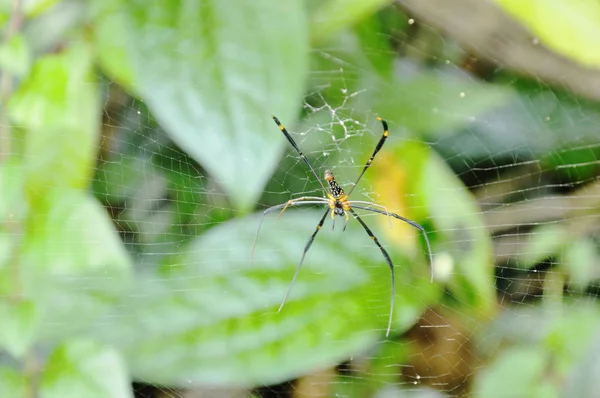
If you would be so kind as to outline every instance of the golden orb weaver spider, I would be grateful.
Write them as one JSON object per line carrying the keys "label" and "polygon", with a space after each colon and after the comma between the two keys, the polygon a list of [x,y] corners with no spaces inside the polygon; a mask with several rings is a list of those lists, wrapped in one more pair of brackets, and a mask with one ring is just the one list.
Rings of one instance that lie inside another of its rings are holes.
{"label": "golden orb weaver spider", "polygon": [[276,116],[272,116],[274,121],[292,146],[309,168],[320,184],[327,197],[305,196],[290,200],[285,203],[273,206],[264,210],[253,244],[251,258],[254,258],[254,250],[261,227],[266,215],[281,208],[278,219],[289,206],[304,205],[328,205],[315,230],[308,240],[303,251],[301,258],[285,297],[278,310],[279,314],[289,297],[306,255],[319,231],[322,227],[328,214],[332,217],[332,230],[335,226],[335,215],[345,217],[344,231],[346,228],[350,213],[358,221],[383,254],[384,258],[390,269],[391,275],[391,289],[390,308],[386,336],[390,333],[394,308],[395,288],[395,279],[394,266],[388,253],[379,242],[377,238],[366,224],[353,209],[369,211],[387,216],[391,226],[391,217],[405,222],[422,232],[428,249],[430,268],[431,282],[433,282],[433,258],[430,243],[426,231],[420,224],[396,214],[389,212],[385,206],[370,202],[349,200],[350,195],[384,144],[389,134],[387,122],[381,118],[377,118],[382,124],[384,130],[383,135],[377,144],[373,153],[362,170],[353,186],[347,194],[336,181],[333,174],[329,169],[325,171],[324,177],[329,187],[329,193],[308,160]]}

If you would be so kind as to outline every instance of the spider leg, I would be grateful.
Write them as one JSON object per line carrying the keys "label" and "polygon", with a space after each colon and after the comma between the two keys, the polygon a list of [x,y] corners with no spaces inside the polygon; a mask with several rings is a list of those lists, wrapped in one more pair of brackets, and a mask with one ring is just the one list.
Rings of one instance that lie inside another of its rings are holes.
{"label": "spider leg", "polygon": [[311,236],[308,240],[306,244],[300,261],[297,267],[291,283],[289,287],[285,297],[278,310],[278,314],[279,313],[287,301],[291,292],[300,270],[304,260],[306,254],[310,248],[317,234],[322,227],[327,216],[329,212],[329,209],[327,209],[318,224],[315,230]]}
{"label": "spider leg", "polygon": [[354,217],[363,227],[367,233],[370,237],[380,249],[390,269],[391,275],[391,288],[390,309],[388,323],[386,333],[386,337],[388,337],[390,332],[393,314],[394,307],[395,289],[395,278],[394,267],[390,257],[386,250],[381,245],[376,237],[373,233],[365,223],[352,208],[348,211],[350,211]]}
{"label": "spider leg", "polygon": [[362,171],[358,177],[354,185],[353,185],[348,193],[348,197],[357,185],[366,171],[370,166],[376,155],[380,150],[388,137],[389,134],[387,122],[378,116],[377,120],[381,121],[384,131],[381,138],[377,144],[375,149],[373,153],[367,162]]}
{"label": "spider leg", "polygon": [[419,224],[413,221],[394,213],[387,213],[380,210],[367,207],[359,206],[352,206],[356,209],[359,209],[363,210],[370,211],[380,214],[387,215],[402,221],[412,226],[422,232],[424,238],[427,246],[429,256],[430,268],[430,280],[432,283],[434,279],[433,258],[431,247],[426,230]]}
{"label": "spider leg", "polygon": [[344,213],[345,217],[345,221],[343,229],[343,233],[346,229],[348,222],[349,219],[348,212],[346,212]]}
{"label": "spider leg", "polygon": [[302,197],[294,199],[289,200],[285,205],[277,217],[278,220],[284,212],[288,207],[289,205],[293,205],[297,203],[297,202],[308,201],[317,201],[325,203],[327,203],[327,199],[321,197],[305,196],[306,197]]}
{"label": "spider leg", "polygon": [[[251,256],[250,263],[252,263],[254,256],[255,248],[257,241],[264,219],[266,215],[281,208],[288,206],[288,202],[278,205],[273,206],[264,210],[256,233],[254,239],[251,251]],[[327,204],[328,202],[322,198],[319,198],[324,200],[322,201],[304,201],[292,203],[291,205],[298,205],[296,206],[304,205]]]}
{"label": "spider leg", "polygon": [[276,116],[272,115],[273,119],[279,128],[287,139],[309,168],[321,186],[324,192],[328,192],[327,191],[321,180],[318,176],[306,157],[293,139],[282,124],[280,122]]}
{"label": "spider leg", "polygon": [[384,210],[386,215],[387,215],[390,227],[390,228],[394,228],[391,221],[390,214],[388,210],[385,206],[370,202],[364,201],[358,201],[350,200],[352,201],[348,201],[348,204],[352,206],[355,204],[363,204],[368,205],[372,207],[376,207],[381,209]]}
{"label": "spider leg", "polygon": [[332,226],[332,231],[334,231],[335,223],[335,212],[332,208],[331,212]]}

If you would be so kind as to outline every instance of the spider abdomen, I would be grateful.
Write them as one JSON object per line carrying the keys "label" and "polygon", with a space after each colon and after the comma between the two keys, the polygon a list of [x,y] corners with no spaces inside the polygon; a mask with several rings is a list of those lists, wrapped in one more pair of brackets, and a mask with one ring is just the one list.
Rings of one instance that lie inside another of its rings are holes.
{"label": "spider abdomen", "polygon": [[334,198],[338,199],[345,195],[343,188],[337,183],[333,174],[330,170],[326,170],[325,173],[325,178],[328,183],[330,190],[331,193]]}

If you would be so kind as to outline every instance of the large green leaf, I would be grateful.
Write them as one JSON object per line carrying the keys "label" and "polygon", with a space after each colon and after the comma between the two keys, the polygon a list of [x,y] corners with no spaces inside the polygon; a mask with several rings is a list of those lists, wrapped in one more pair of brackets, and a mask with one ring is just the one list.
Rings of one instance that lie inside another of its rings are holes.
{"label": "large green leaf", "polygon": [[[0,231],[6,232],[23,221],[25,219],[28,209],[28,203],[26,202],[25,183],[25,172],[21,161],[15,157],[7,157],[0,165],[0,200]],[[0,268],[2,265],[2,257],[0,254]]]}
{"label": "large green leaf", "polygon": [[505,350],[500,355],[492,364],[478,374],[475,383],[475,396],[493,398],[529,397],[536,398],[548,398],[559,397],[557,388],[545,378],[544,372],[548,365],[548,353],[542,347],[518,347]]}
{"label": "large green leaf", "polygon": [[[566,301],[558,308],[545,305],[524,307],[505,311],[478,337],[478,346],[489,353],[498,351],[498,355],[476,379],[475,390],[480,397],[545,396],[556,396],[555,385],[547,375],[553,375],[555,379],[563,380],[567,379],[566,387],[571,393],[566,396],[594,396],[594,394],[576,394],[575,391],[591,390],[591,384],[588,380],[597,370],[587,366],[595,360],[598,346],[598,331],[600,324],[598,307],[591,303],[583,305],[578,300]],[[508,387],[504,381],[508,379],[513,380]],[[514,345],[506,349],[507,344]]]}
{"label": "large green leaf", "polygon": [[221,185],[237,209],[249,210],[255,203],[278,160],[285,141],[269,116],[274,112],[284,121],[291,124],[301,101],[307,67],[308,45],[305,10],[301,1],[297,0],[283,2],[271,0],[223,2],[210,0],[150,1],[138,0],[126,3],[126,19],[128,23],[128,54],[132,58],[136,89],[162,125],[181,148],[197,160]]}
{"label": "large green leaf", "polygon": [[547,224],[536,227],[532,232],[531,236],[528,240],[524,240],[523,248],[521,253],[515,253],[514,257],[517,257],[518,261],[516,262],[519,268],[526,269],[532,268],[543,260],[559,254],[565,246],[570,244],[573,236],[563,224]]}
{"label": "large green leaf", "polygon": [[482,115],[495,109],[509,102],[516,94],[513,90],[505,87],[479,82],[451,67],[442,68],[436,71],[423,69],[415,71],[415,66],[407,63],[397,65],[396,79],[391,82],[368,76],[365,85],[373,87],[373,95],[370,99],[374,101],[370,106],[381,115],[390,119],[398,125],[420,134],[433,134],[442,135],[470,125]]}
{"label": "large green leaf", "polygon": [[43,372],[39,389],[39,397],[44,398],[68,398],[72,397],[107,398],[133,398],[127,371],[124,362],[119,353],[112,349],[88,340],[74,340],[57,347],[50,357]]}
{"label": "large green leaf", "polygon": [[414,195],[407,196],[407,206],[418,220],[424,220],[433,227],[431,231],[436,238],[436,276],[449,282],[449,289],[462,305],[466,306],[473,316],[489,316],[494,307],[495,297],[493,274],[492,242],[475,199],[439,156],[422,143],[412,142],[397,146],[393,155],[404,165],[405,173],[408,177],[407,190]]}
{"label": "large green leaf", "polygon": [[0,366],[0,396],[5,397],[26,397],[31,387],[29,387],[27,377],[21,372],[12,368]]}
{"label": "large green leaf", "polygon": [[8,157],[0,165],[0,227],[0,291],[3,286],[10,286],[14,294],[10,295],[0,294],[0,347],[19,359],[29,348],[34,339],[39,317],[35,303],[21,298],[19,292],[20,281],[18,280],[19,258],[22,246],[22,224],[26,218],[28,210],[24,185],[24,171],[21,163],[14,157]]}
{"label": "large green leaf", "polygon": [[104,311],[129,287],[131,267],[130,259],[107,214],[98,202],[83,192],[56,189],[47,192],[43,205],[32,214],[27,224],[18,273],[21,279],[20,287],[13,283],[0,284],[0,296],[14,294],[16,289],[21,289],[21,294],[36,302],[44,326],[40,328],[45,337],[58,337],[80,330]]}
{"label": "large green leaf", "polygon": [[541,42],[555,51],[589,67],[600,68],[600,52],[597,45],[597,39],[600,35],[600,5],[597,1],[581,0],[555,0],[533,1],[511,0],[494,0],[509,13],[528,27]]}
{"label": "large green leaf", "polygon": [[505,163],[516,157],[526,159],[533,157],[542,159],[541,167],[545,169],[553,169],[563,175],[568,175],[580,180],[587,178],[586,174],[594,175],[593,165],[597,139],[597,127],[600,122],[600,115],[597,104],[556,90],[549,90],[547,85],[511,80],[511,87],[519,90],[508,101],[500,104],[491,111],[483,114],[464,125],[452,135],[436,141],[436,148],[459,169],[465,169],[465,163],[469,164],[494,161]]}
{"label": "large green leaf", "polygon": [[600,386],[597,384],[600,377],[600,363],[598,360],[600,353],[600,333],[596,330],[596,334],[591,342],[588,346],[584,355],[582,355],[574,365],[564,383],[564,396],[571,397],[593,397],[600,395]]}
{"label": "large green leaf", "polygon": [[[315,369],[333,365],[367,348],[384,335],[389,309],[389,270],[380,252],[357,222],[352,220],[343,234],[339,225],[335,234],[326,225],[316,238],[288,302],[278,315],[277,309],[286,292],[306,241],[315,228],[322,211],[303,211],[289,210],[278,222],[273,214],[265,223],[257,244],[255,261],[250,263],[251,244],[259,222],[257,216],[233,220],[210,230],[166,264],[161,275],[151,275],[138,280],[139,289],[120,316],[99,322],[102,334],[121,346],[127,355],[135,377],[155,383],[181,384],[198,383],[250,385],[280,382]],[[427,266],[420,265],[420,272],[413,272],[417,267],[409,266],[401,252],[389,246],[396,268],[397,293],[394,331],[401,332],[413,325],[417,317],[441,290],[428,282]],[[111,319],[128,319],[127,324],[112,325]]]}
{"label": "large green leaf", "polygon": [[596,279],[595,272],[599,257],[597,250],[597,243],[591,238],[578,238],[574,241],[564,247],[560,257],[560,265],[569,274],[569,284],[571,290],[576,290],[585,291],[588,285]]}
{"label": "large green leaf", "polygon": [[6,73],[10,73],[16,76],[21,77],[26,76],[31,64],[31,57],[29,45],[23,35],[17,34],[5,43],[0,44],[0,68]]}
{"label": "large green leaf", "polygon": [[31,0],[25,2],[24,6],[24,10],[23,10],[28,17],[33,17],[37,16],[50,8],[60,1],[58,0]]}
{"label": "large green leaf", "polygon": [[587,303],[564,301],[562,311],[556,311],[551,315],[553,321],[543,340],[544,346],[548,352],[552,352],[554,361],[553,366],[556,371],[565,375],[573,369],[581,360],[586,354],[594,342],[600,327],[600,313],[597,306]]}
{"label": "large green leaf", "polygon": [[27,188],[32,195],[41,197],[46,190],[56,187],[85,188],[89,183],[93,172],[99,138],[100,113],[99,100],[94,77],[91,53],[89,49],[84,43],[79,42],[69,46],[61,53],[40,58],[34,65],[31,73],[11,99],[8,105],[8,109],[13,122],[26,130],[25,139],[24,168],[27,174]]}
{"label": "large green leaf", "polygon": [[361,20],[369,16],[379,9],[391,2],[391,0],[330,0],[332,1],[320,2],[321,7],[315,7],[316,11],[312,17],[312,25],[311,30],[314,41],[322,41],[332,36],[341,30],[352,25]]}
{"label": "large green leaf", "polygon": [[135,79],[133,73],[133,66],[127,51],[127,46],[123,38],[127,35],[126,24],[126,18],[122,11],[123,3],[121,0],[105,0],[101,1],[92,1],[90,6],[93,21],[92,28],[93,37],[95,44],[95,49],[98,60],[104,71],[114,80],[131,92],[136,91],[133,83]]}
{"label": "large green leaf", "polygon": [[22,300],[0,300],[0,321],[3,325],[0,331],[0,347],[5,349],[16,358],[22,358],[30,348],[34,340],[38,325],[40,316],[38,309],[34,302]]}

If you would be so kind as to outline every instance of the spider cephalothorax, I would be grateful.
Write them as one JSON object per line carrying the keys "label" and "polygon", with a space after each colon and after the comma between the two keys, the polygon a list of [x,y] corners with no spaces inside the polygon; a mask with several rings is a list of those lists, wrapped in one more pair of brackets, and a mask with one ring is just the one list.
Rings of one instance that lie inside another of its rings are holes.
{"label": "spider cephalothorax", "polygon": [[[268,208],[263,213],[255,238],[252,250],[252,258],[257,238],[265,216],[272,211],[282,209],[279,216],[290,206],[299,205],[327,205],[328,207],[306,245],[287,293],[279,308],[279,312],[286,302],[302,265],[305,256],[312,244],[318,232],[322,227],[330,210],[333,223],[336,215],[344,216],[347,223],[350,213],[357,220],[381,251],[390,269],[391,275],[391,289],[390,310],[386,333],[388,337],[391,327],[395,293],[395,286],[394,267],[388,254],[376,237],[361,218],[353,209],[359,209],[385,215],[401,220],[415,227],[423,233],[429,254],[430,266],[433,267],[433,262],[430,244],[426,233],[423,227],[417,223],[394,213],[390,213],[386,207],[370,202],[349,200],[349,197],[389,135],[387,122],[378,117],[383,126],[384,132],[373,153],[362,170],[355,183],[347,194],[336,181],[331,170],[325,170],[325,179],[330,187],[328,192],[305,156],[284,127],[276,117],[272,116],[275,122],[289,142],[309,168],[318,181],[327,197],[305,196],[289,200],[285,203]],[[431,268],[431,278],[433,281],[433,268]]]}

